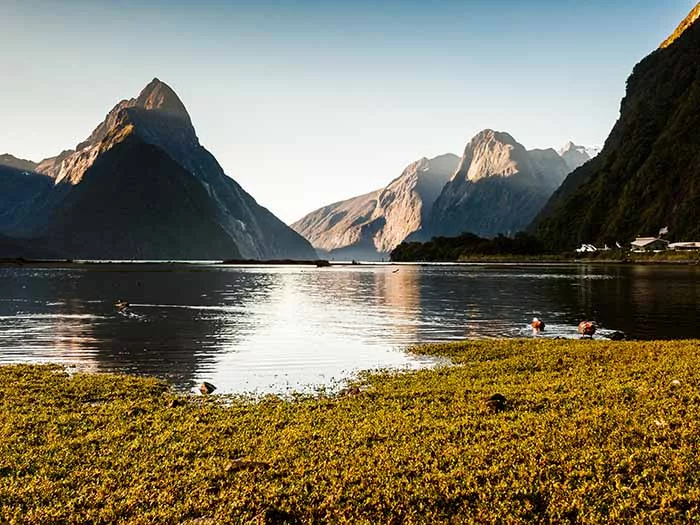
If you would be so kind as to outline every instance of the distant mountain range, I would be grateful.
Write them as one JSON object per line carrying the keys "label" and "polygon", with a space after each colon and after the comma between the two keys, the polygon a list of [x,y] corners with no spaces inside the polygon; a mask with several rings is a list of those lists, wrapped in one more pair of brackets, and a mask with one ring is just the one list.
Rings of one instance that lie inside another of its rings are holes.
{"label": "distant mountain range", "polygon": [[525,228],[572,168],[586,162],[596,151],[569,143],[558,154],[554,149],[528,151],[507,133],[485,130],[475,136],[466,147],[462,158],[448,153],[432,159],[423,158],[409,165],[400,176],[385,187],[363,195],[328,205],[312,212],[293,224],[292,228],[308,239],[317,250],[329,256],[342,259],[382,259],[404,240],[426,240],[435,235],[452,236],[467,231],[483,236],[514,233]]}
{"label": "distant mountain range", "polygon": [[620,116],[599,155],[570,174],[554,194],[531,226],[531,230],[552,250],[571,249],[584,242],[598,244],[628,241],[639,235],[654,235],[663,227],[669,227],[669,239],[700,241],[700,19],[700,3],[660,47],[637,64],[627,82],[627,91],[620,108]]}
{"label": "distant mountain range", "polygon": [[[653,235],[668,226],[670,239],[700,241],[700,59],[700,7],[699,3],[656,51],[637,64],[627,82],[627,93],[621,104],[620,117],[601,150],[579,146],[569,142],[557,152],[550,150],[527,150],[507,133],[484,130],[471,140],[455,170],[430,207],[430,199],[420,199],[420,214],[413,213],[417,205],[394,208],[390,222],[378,200],[386,189],[319,209],[293,225],[315,244],[320,242],[338,256],[365,255],[373,250],[381,257],[402,240],[424,241],[436,236],[455,236],[467,231],[483,237],[491,237],[499,233],[509,235],[526,228],[552,251],[572,249],[583,243],[603,244],[626,243],[640,235]],[[412,191],[410,184],[402,185],[400,177],[391,183],[393,200],[402,201],[401,192]],[[438,186],[445,178],[435,178],[433,185]]]}
{"label": "distant mountain range", "polygon": [[600,148],[591,147],[587,147],[576,145],[572,142],[569,142],[557,152],[567,164],[569,171],[572,171],[584,164],[589,160],[597,156],[600,152]]}
{"label": "distant mountain range", "polygon": [[34,257],[38,253],[76,258],[125,259],[316,258],[316,252],[307,241],[262,207],[232,179],[226,176],[218,162],[199,142],[185,106],[171,88],[155,78],[136,98],[119,102],[83,143],[54,157],[35,163],[3,154],[0,159],[0,244],[12,252],[31,244]]}
{"label": "distant mountain range", "polygon": [[433,204],[458,165],[459,157],[450,153],[431,159],[423,158],[407,166],[401,175],[384,188],[356,197],[329,205],[312,212],[293,224],[292,228],[308,239],[316,249],[325,254],[340,258],[375,259],[386,254],[411,234],[421,229],[427,220]]}
{"label": "distant mountain range", "polygon": [[461,158],[451,154],[417,160],[384,188],[315,210],[289,227],[263,208],[232,179],[226,176],[215,158],[201,146],[184,105],[169,87],[155,78],[135,99],[121,100],[83,143],[37,163],[7,154],[0,156],[0,256],[17,255],[123,259],[316,258],[314,247],[333,258],[382,258],[404,240],[421,240],[470,232],[483,237],[514,233],[527,227],[551,250],[571,249],[583,242],[599,244],[621,242],[668,227],[672,239],[700,240],[700,3],[661,46],[638,64],[629,78],[619,117],[601,151],[568,143],[559,150],[527,150],[508,133],[484,129],[467,144]]}

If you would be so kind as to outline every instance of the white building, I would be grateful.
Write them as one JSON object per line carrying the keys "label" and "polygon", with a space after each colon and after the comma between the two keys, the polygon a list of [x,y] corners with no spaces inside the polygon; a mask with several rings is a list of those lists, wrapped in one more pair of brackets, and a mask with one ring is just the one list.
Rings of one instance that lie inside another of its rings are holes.
{"label": "white building", "polygon": [[674,250],[700,250],[700,242],[677,242],[669,244],[669,249]]}
{"label": "white building", "polygon": [[666,250],[669,246],[669,242],[663,239],[655,237],[637,237],[631,244],[631,248],[633,252],[642,252],[659,251]]}

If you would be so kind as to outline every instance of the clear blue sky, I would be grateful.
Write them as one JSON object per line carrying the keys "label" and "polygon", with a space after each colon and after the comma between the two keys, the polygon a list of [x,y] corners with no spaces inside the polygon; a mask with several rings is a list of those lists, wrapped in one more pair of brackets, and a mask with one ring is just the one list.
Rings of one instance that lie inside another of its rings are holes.
{"label": "clear blue sky", "polygon": [[636,62],[657,47],[694,6],[697,0],[597,0],[467,1],[393,0],[201,1],[0,0],[0,151],[35,160],[54,155],[84,139],[118,100],[134,96],[155,76],[172,86],[189,110],[201,141],[217,158],[226,171],[260,202],[288,223],[317,207],[383,186],[414,159],[448,152],[461,153],[468,139],[485,127],[509,132],[527,147],[558,147],[569,140],[586,145],[602,145],[616,119],[626,80]]}

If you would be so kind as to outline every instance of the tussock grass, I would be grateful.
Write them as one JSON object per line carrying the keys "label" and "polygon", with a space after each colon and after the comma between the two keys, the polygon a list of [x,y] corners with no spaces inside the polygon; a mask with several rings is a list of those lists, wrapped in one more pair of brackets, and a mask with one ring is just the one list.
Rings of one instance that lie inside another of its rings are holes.
{"label": "tussock grass", "polygon": [[[700,341],[646,342],[499,340],[418,347],[412,351],[451,357],[457,366],[403,373],[368,373],[350,395],[283,398],[271,396],[255,401],[233,399],[228,403],[176,394],[164,383],[151,379],[112,375],[73,375],[53,366],[0,366],[0,523],[388,523],[677,522],[700,520]],[[508,400],[502,410],[493,410],[484,402],[496,392]]]}

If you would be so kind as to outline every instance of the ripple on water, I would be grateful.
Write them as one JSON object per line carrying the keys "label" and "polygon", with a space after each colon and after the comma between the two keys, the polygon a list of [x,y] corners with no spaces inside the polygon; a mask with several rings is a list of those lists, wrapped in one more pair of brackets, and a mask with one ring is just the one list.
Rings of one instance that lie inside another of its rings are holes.
{"label": "ripple on water", "polygon": [[[696,316],[700,299],[700,271],[613,267],[490,265],[401,266],[399,273],[379,264],[325,269],[293,267],[223,267],[208,265],[171,266],[86,268],[80,270],[9,268],[0,269],[0,362],[60,362],[85,369],[159,375],[187,390],[203,380],[214,382],[221,392],[306,390],[341,383],[362,370],[386,367],[400,369],[435,365],[433,361],[406,354],[400,350],[416,343],[499,337],[531,337],[530,320],[535,314],[548,324],[541,337],[578,337],[576,326],[582,318],[597,321],[602,336],[615,329],[640,338],[700,337]],[[132,306],[120,315],[113,306],[116,299],[127,299]]]}

